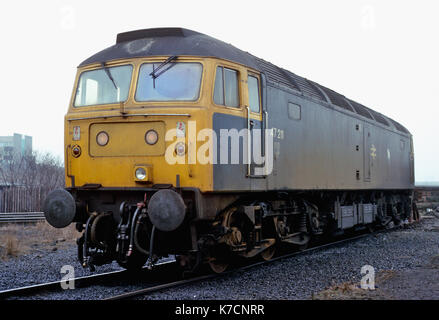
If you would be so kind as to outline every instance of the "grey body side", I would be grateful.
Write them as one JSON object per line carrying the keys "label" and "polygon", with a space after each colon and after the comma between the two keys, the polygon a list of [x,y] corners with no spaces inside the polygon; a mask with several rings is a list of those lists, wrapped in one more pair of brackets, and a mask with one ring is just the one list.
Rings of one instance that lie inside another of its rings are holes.
{"label": "grey body side", "polygon": [[[369,190],[412,189],[414,184],[413,177],[413,161],[410,156],[411,150],[410,135],[382,125],[336,106],[319,102],[300,95],[291,90],[272,84],[268,84],[266,94],[267,100],[265,108],[268,113],[268,129],[274,128],[274,171],[264,179],[247,178],[246,164],[215,164],[213,171],[214,191],[323,190]],[[219,130],[234,128],[240,130],[247,127],[247,119],[230,115],[216,113],[213,118],[213,127],[219,138]],[[290,118],[288,110],[289,103],[300,106],[300,119]],[[241,140],[240,149],[240,161],[246,149]],[[260,123],[256,121],[256,126],[260,127]]]}

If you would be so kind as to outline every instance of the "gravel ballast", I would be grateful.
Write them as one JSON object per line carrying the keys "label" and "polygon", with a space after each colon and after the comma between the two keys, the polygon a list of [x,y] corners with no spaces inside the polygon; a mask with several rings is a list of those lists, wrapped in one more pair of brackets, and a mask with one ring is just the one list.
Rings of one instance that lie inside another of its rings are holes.
{"label": "gravel ballast", "polygon": [[[376,274],[383,271],[408,271],[430,263],[432,257],[439,254],[439,231],[431,226],[439,222],[438,218],[429,218],[403,229],[372,235],[352,242],[289,258],[215,279],[149,294],[138,299],[152,299],[156,300],[177,299],[193,300],[210,299],[238,300],[245,299],[312,299],[314,295],[334,285],[346,282],[360,283],[362,266],[369,265],[374,266]],[[72,246],[57,250],[30,254],[0,262],[0,290],[44,282],[61,280],[60,270],[63,265],[70,264],[75,267],[75,276],[90,275],[89,269],[82,269],[76,258],[76,248]],[[100,299],[132,290],[143,288],[141,283],[132,282],[124,284],[92,287],[30,297],[38,299]],[[121,269],[115,263],[98,267],[96,272],[104,272]],[[439,299],[439,297],[430,297],[430,299]]]}
{"label": "gravel ballast", "polygon": [[[313,295],[333,285],[346,282],[355,282],[359,285],[362,277],[361,270],[362,266],[367,265],[374,266],[376,275],[381,271],[396,270],[408,271],[430,263],[432,257],[439,254],[439,230],[430,228],[431,219],[425,219],[422,223],[387,233],[381,233],[335,247],[290,258],[268,265],[257,267],[216,280],[205,282],[148,295],[141,299],[224,299],[229,300],[252,299],[312,299]],[[438,295],[429,299],[439,299]]]}
{"label": "gravel ballast", "polygon": [[[5,261],[0,261],[0,291],[20,287],[55,281],[60,281],[67,273],[61,273],[62,266],[66,265],[70,265],[74,267],[75,277],[90,275],[89,269],[82,268],[77,259],[77,247],[72,243],[71,245],[66,245],[54,251],[53,248],[45,251],[41,250],[20,256],[16,258],[11,258]],[[115,261],[111,264],[101,266],[97,268],[97,272],[107,272],[121,269]]]}

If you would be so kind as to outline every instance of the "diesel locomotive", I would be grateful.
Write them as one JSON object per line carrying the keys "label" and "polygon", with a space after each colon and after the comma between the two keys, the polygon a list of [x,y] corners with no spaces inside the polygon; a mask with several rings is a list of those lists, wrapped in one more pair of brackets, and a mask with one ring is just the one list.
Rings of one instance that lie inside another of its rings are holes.
{"label": "diesel locomotive", "polygon": [[137,269],[145,265],[152,266],[161,256],[174,255],[181,266],[190,271],[207,264],[215,272],[223,272],[232,260],[259,257],[270,260],[278,248],[302,249],[314,240],[367,228],[388,227],[404,223],[411,217],[414,185],[414,155],[412,134],[401,124],[334,91],[207,35],[181,28],[156,28],[119,33],[115,45],[93,55],[79,65],[71,100],[65,119],[65,189],[55,190],[45,199],[44,210],[47,221],[58,229],[74,223],[82,235],[78,240],[78,257],[82,266],[92,268],[115,260],[126,269]]}

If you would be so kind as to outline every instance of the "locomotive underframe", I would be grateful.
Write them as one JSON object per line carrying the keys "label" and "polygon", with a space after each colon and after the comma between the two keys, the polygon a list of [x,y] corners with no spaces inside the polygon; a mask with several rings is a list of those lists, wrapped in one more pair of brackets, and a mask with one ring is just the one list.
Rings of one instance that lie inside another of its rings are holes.
{"label": "locomotive underframe", "polygon": [[[74,188],[66,189],[75,197],[77,208],[75,220],[78,231],[84,231],[83,235],[78,241],[78,256],[84,267],[104,264],[115,260],[127,268],[137,268],[144,265],[148,257],[151,265],[158,258],[172,254],[177,255],[181,265],[188,269],[193,269],[203,262],[208,262],[214,271],[220,272],[224,270],[228,263],[236,258],[250,258],[260,255],[265,259],[270,259],[279,245],[285,245],[294,249],[301,249],[307,246],[310,241],[368,228],[392,226],[402,223],[411,217],[412,190],[287,190],[262,192],[202,193],[197,188],[176,188],[170,185],[151,188]],[[186,206],[184,222],[175,230],[169,232],[156,230],[148,217],[147,204],[153,193],[168,187],[180,194]]]}

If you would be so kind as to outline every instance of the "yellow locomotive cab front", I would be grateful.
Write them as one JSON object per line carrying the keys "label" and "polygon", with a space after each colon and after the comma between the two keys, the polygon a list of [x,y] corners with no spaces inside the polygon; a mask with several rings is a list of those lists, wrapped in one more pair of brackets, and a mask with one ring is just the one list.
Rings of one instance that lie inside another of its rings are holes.
{"label": "yellow locomotive cab front", "polygon": [[[165,66],[168,70],[154,77],[150,74],[164,62],[166,57],[113,62],[105,65],[93,65],[79,69],[69,111],[65,118],[66,174],[67,187],[79,187],[98,184],[103,187],[122,188],[144,187],[159,184],[168,184],[175,185],[177,175],[181,185],[207,190],[211,189],[211,166],[205,165],[187,164],[188,135],[190,127],[188,122],[196,123],[196,130],[211,127],[209,116],[209,89],[212,79],[209,71],[212,63],[209,59],[180,58]],[[175,157],[178,165],[170,164],[164,159],[167,154],[171,157]],[[145,178],[141,179],[135,172],[140,167],[145,171]],[[173,154],[179,141],[186,150],[180,151],[181,147]],[[182,74],[189,75],[191,79],[183,78]],[[152,91],[156,95],[151,97]]]}

